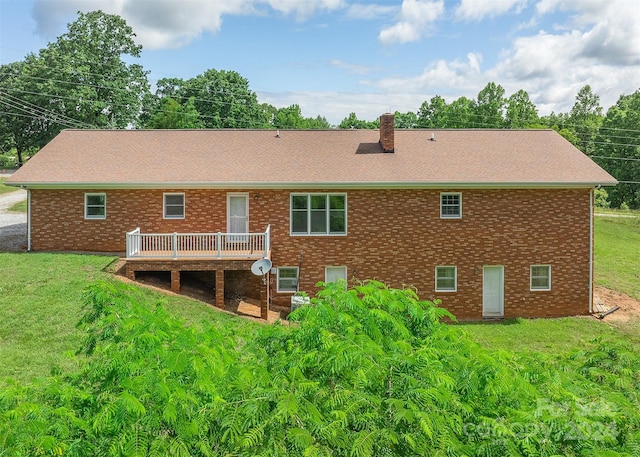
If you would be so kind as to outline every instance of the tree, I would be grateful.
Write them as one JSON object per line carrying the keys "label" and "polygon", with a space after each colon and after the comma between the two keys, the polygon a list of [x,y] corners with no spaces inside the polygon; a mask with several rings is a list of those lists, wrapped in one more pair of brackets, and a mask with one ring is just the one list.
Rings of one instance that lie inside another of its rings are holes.
{"label": "tree", "polygon": [[319,116],[315,118],[303,118],[300,106],[296,104],[294,104],[287,107],[276,109],[271,122],[274,128],[283,129],[326,129],[330,127],[328,121],[323,117]]}
{"label": "tree", "polygon": [[474,110],[475,106],[474,101],[466,97],[462,96],[455,100],[447,106],[446,111],[447,115],[446,116],[446,127],[451,128],[470,128],[477,127],[476,118],[474,114]]}
{"label": "tree", "polygon": [[[33,68],[27,62],[35,58],[30,55],[25,61],[16,62],[0,66],[0,110],[3,114],[0,118],[0,140],[5,150],[16,149],[19,167],[23,164],[26,157],[36,152],[37,148],[50,140],[60,127],[56,123],[58,116],[42,106],[43,99],[37,92],[32,90],[33,82],[31,75]],[[67,125],[65,121],[60,120],[61,125]]]}
{"label": "tree", "polygon": [[120,16],[96,12],[80,13],[78,19],[69,25],[67,33],[59,37],[57,41],[41,51],[38,59],[42,74],[48,84],[55,81],[48,89],[50,96],[64,115],[95,128],[125,128],[135,123],[142,106],[142,99],[149,89],[146,73],[139,64],[126,64],[124,58],[139,58],[142,47],[135,43],[133,31]]}
{"label": "tree", "polygon": [[255,93],[249,89],[248,80],[235,71],[209,69],[202,74],[185,81],[174,79],[161,81],[163,93],[168,93],[181,103],[192,98],[203,123],[206,128],[265,128],[269,126],[265,113],[258,101]]}
{"label": "tree", "polygon": [[203,124],[200,119],[199,114],[194,105],[193,98],[190,98],[183,106],[171,97],[161,99],[160,106],[147,124],[148,128],[155,129],[192,129],[203,128]]}
{"label": "tree", "polygon": [[585,154],[592,155],[595,149],[594,142],[599,128],[603,121],[602,110],[599,100],[599,96],[593,93],[590,85],[586,85],[579,90],[569,116],[570,121],[573,125],[573,128],[580,141],[578,146]]}
{"label": "tree", "polygon": [[506,114],[505,123],[508,128],[518,128],[518,129],[531,127],[538,123],[539,120],[536,107],[531,101],[527,92],[523,90],[519,90],[508,98],[506,105]]}
{"label": "tree", "polygon": [[618,208],[624,203],[634,210],[640,208],[640,178],[640,89],[632,94],[621,96],[616,104],[609,109],[603,120],[594,146],[597,157],[593,158],[619,181],[623,181],[609,191],[609,198],[612,207]]}
{"label": "tree", "polygon": [[11,70],[3,68],[2,96],[4,106],[13,103],[8,115],[14,120],[19,117],[28,117],[17,123],[4,122],[0,125],[2,137],[11,137],[18,153],[43,146],[64,127],[88,128],[124,128],[136,124],[143,100],[149,89],[146,74],[139,65],[126,63],[124,59],[136,58],[140,56],[141,47],[135,43],[133,30],[118,16],[96,11],[88,13],[78,13],[78,20],[68,25],[68,31],[37,54],[27,56],[23,62],[13,64]]}
{"label": "tree", "polygon": [[445,100],[440,96],[434,96],[428,102],[424,101],[418,111],[417,116],[417,126],[420,128],[446,128],[448,119],[447,104]]}
{"label": "tree", "polygon": [[418,123],[418,118],[416,114],[410,111],[406,113],[402,113],[397,110],[394,115],[395,117],[395,128],[404,129],[412,129],[417,127]]}
{"label": "tree", "polygon": [[357,118],[356,113],[352,112],[345,118],[341,122],[338,126],[339,129],[374,129],[379,128],[379,119],[375,121],[369,121],[361,120]]}
{"label": "tree", "polygon": [[476,126],[482,128],[502,128],[504,125],[503,115],[506,101],[504,97],[505,91],[503,87],[492,82],[490,82],[478,93],[475,110],[475,118]]}

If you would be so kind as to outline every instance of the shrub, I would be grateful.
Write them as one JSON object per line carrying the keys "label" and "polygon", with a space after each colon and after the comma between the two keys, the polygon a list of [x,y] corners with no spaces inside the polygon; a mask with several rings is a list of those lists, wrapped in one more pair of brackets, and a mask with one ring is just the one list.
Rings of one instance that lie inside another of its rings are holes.
{"label": "shrub", "polygon": [[0,393],[0,454],[5,455],[219,456],[290,456],[523,455],[527,456],[582,455],[620,455],[640,448],[638,397],[640,358],[631,348],[599,341],[566,359],[485,351],[456,326],[441,324],[441,318],[454,318],[436,302],[421,301],[411,289],[392,289],[372,280],[348,290],[341,284],[326,284],[312,303],[291,313],[292,326],[264,326],[255,339],[243,345],[213,328],[198,332],[173,318],[160,306],[150,310],[135,303],[127,286],[97,282],[86,291],[86,312],[79,324],[88,334],[79,352],[87,354],[87,364],[77,373],[53,377],[43,384],[30,386],[10,385]]}

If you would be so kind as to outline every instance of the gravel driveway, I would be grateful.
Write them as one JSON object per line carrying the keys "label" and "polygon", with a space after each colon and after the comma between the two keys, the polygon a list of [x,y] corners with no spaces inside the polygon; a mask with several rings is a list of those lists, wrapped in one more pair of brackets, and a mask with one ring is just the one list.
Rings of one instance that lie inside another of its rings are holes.
{"label": "gravel driveway", "polygon": [[11,212],[7,210],[19,201],[27,200],[27,191],[19,189],[14,192],[6,193],[0,195],[0,252],[11,252],[22,251],[25,249],[27,241],[27,216],[25,213]]}

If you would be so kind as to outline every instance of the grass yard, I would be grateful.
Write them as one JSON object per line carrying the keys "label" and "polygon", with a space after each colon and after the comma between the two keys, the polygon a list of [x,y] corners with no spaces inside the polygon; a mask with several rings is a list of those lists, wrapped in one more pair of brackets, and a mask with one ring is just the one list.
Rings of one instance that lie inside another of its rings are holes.
{"label": "grass yard", "polygon": [[23,200],[23,201],[17,203],[11,207],[10,206],[9,211],[16,212],[26,213],[27,211],[27,200]]}
{"label": "grass yard", "polygon": [[[80,362],[72,356],[83,336],[75,327],[82,312],[82,293],[86,286],[93,280],[114,280],[105,270],[115,258],[101,256],[33,253],[29,254],[0,253],[0,379],[8,376],[24,381],[48,375],[53,366],[68,370]],[[588,342],[603,335],[616,340],[632,340],[640,348],[640,321],[613,325],[586,317],[575,318],[530,320],[518,319],[498,324],[461,324],[455,327],[470,334],[485,348],[519,352],[531,351],[552,354],[566,354],[583,347]],[[640,299],[640,219],[599,217],[595,220],[595,279],[596,283]],[[164,295],[141,287],[134,287],[137,300],[150,306],[161,302],[175,315],[189,323],[198,324],[204,321],[226,331],[240,335],[240,340],[250,338],[258,324],[219,312],[197,301],[184,297]]]}
{"label": "grass yard", "polygon": [[595,263],[594,267],[596,284],[625,293],[640,301],[640,218],[608,217],[595,217],[595,241],[594,246]]}
{"label": "grass yard", "polygon": [[0,178],[0,194],[2,194],[17,191],[15,190],[19,190],[15,187],[5,185],[4,182],[7,179],[5,178]]}
{"label": "grass yard", "polygon": [[[84,336],[75,327],[82,313],[82,295],[86,285],[95,280],[115,280],[104,270],[116,259],[112,257],[83,255],[26,253],[20,254],[0,253],[0,378],[11,377],[20,381],[27,381],[48,375],[54,366],[64,370],[71,369],[80,362],[73,356]],[[227,331],[251,335],[251,328],[258,324],[216,311],[194,300],[181,297],[170,297],[142,287],[134,287],[137,300],[151,307],[161,302],[174,314],[185,321],[196,325],[204,320]]]}
{"label": "grass yard", "polygon": [[[580,348],[587,342],[597,337],[606,335],[614,339],[632,341],[640,348],[640,322],[617,323],[613,326],[587,317],[573,318],[525,320],[518,319],[498,324],[464,324],[459,327],[468,331],[484,347],[521,352],[530,351],[550,353],[567,353]],[[640,300],[640,218],[606,217],[595,217],[594,275],[596,284],[621,292]]]}

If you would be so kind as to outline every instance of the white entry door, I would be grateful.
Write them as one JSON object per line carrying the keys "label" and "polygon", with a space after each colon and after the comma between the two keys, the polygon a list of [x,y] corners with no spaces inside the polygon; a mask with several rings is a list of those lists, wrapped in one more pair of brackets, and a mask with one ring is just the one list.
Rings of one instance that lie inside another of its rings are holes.
{"label": "white entry door", "polygon": [[504,266],[483,266],[483,317],[502,317],[504,314]]}
{"label": "white entry door", "polygon": [[227,194],[227,233],[248,233],[249,229],[248,224],[248,194],[240,193]]}

